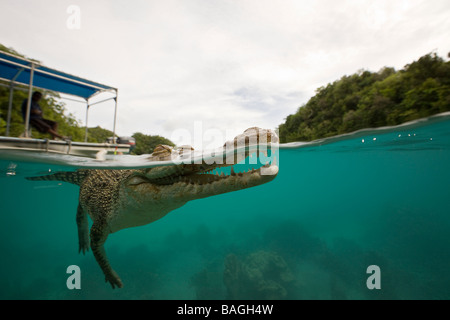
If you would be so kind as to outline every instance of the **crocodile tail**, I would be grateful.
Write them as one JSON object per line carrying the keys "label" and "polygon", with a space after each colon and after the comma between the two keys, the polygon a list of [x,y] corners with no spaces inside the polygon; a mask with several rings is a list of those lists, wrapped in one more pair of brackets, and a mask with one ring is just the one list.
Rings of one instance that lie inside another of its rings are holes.
{"label": "crocodile tail", "polygon": [[87,175],[88,174],[88,170],[76,170],[78,171],[66,172],[59,172],[54,174],[41,176],[31,177],[26,177],[27,180],[36,181],[61,181],[71,183],[77,185],[81,185],[81,184]]}

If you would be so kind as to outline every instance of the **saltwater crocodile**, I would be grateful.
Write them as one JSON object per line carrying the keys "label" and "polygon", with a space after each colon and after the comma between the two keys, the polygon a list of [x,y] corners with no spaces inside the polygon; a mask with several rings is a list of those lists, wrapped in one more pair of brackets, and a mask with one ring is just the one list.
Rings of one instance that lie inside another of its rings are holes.
{"label": "saltwater crocodile", "polygon": [[[78,228],[79,251],[84,253],[91,248],[96,259],[105,276],[105,281],[111,283],[113,290],[116,286],[120,288],[124,285],[120,278],[110,265],[104,248],[104,244],[109,234],[125,228],[149,224],[161,218],[171,211],[184,205],[189,201],[260,185],[273,180],[278,172],[277,164],[266,164],[258,169],[252,169],[246,172],[236,173],[232,166],[230,175],[220,174],[213,174],[212,170],[236,164],[238,160],[249,156],[248,145],[252,143],[272,145],[278,142],[278,138],[274,131],[256,128],[251,128],[224,145],[223,151],[229,150],[231,144],[233,153],[231,158],[235,161],[229,161],[229,152],[222,156],[221,161],[205,161],[173,164],[142,169],[81,169],[71,172],[61,172],[44,176],[26,178],[30,180],[54,180],[72,183],[80,186],[79,203],[76,216],[76,220]],[[151,160],[166,160],[175,156],[186,155],[186,150],[194,150],[185,146],[179,150],[160,144],[151,155]],[[88,214],[93,222],[89,233]],[[239,146],[248,146],[239,150]]]}

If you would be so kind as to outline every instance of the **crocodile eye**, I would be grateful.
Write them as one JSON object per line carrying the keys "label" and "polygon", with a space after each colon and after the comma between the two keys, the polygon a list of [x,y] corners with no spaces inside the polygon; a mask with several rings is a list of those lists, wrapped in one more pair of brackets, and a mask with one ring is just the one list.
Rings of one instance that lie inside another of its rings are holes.
{"label": "crocodile eye", "polygon": [[129,179],[127,184],[130,185],[135,186],[143,183],[147,183],[149,181],[144,178],[140,176],[134,176]]}

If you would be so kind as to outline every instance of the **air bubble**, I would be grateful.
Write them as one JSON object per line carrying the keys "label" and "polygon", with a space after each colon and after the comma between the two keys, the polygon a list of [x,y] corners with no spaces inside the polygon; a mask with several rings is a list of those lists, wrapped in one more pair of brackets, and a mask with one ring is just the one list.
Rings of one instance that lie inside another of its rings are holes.
{"label": "air bubble", "polygon": [[16,174],[16,172],[17,164],[11,162],[8,166],[7,168],[6,175],[9,176],[15,176]]}

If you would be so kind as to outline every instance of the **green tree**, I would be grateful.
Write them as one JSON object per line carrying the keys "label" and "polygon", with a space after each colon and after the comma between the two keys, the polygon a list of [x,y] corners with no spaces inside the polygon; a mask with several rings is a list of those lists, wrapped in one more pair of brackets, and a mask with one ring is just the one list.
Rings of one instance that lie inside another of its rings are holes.
{"label": "green tree", "polygon": [[422,57],[399,71],[386,67],[375,73],[362,70],[350,76],[346,76],[324,87],[317,88],[315,95],[304,105],[299,108],[296,113],[287,117],[284,123],[279,126],[280,142],[301,141],[308,141],[354,131],[363,128],[393,125],[450,110],[450,62],[445,61],[433,52]]}
{"label": "green tree", "polygon": [[136,142],[136,146],[134,150],[133,149],[132,154],[138,155],[145,154],[151,154],[156,146],[160,144],[162,144],[172,146],[176,146],[173,142],[166,138],[165,138],[158,135],[151,136],[153,135],[146,135],[142,133],[138,132],[133,134],[133,138],[135,138]]}
{"label": "green tree", "polygon": [[113,137],[113,132],[109,130],[102,128],[98,126],[93,128],[88,128],[88,142],[105,142],[108,138]]}

